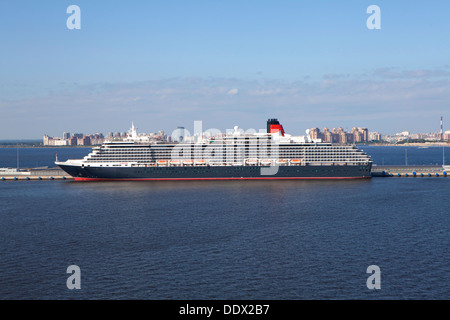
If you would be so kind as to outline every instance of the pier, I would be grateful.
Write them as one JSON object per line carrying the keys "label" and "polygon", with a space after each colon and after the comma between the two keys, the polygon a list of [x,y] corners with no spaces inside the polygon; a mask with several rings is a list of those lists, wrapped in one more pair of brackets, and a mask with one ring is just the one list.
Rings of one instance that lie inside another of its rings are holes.
{"label": "pier", "polygon": [[444,170],[442,165],[400,165],[396,166],[392,165],[382,166],[374,165],[372,168],[372,177],[447,177],[448,172]]}
{"label": "pier", "polygon": [[[450,174],[443,169],[442,165],[416,165],[412,166],[402,165],[394,166],[396,165],[374,165],[371,172],[373,177],[446,177]],[[0,181],[36,180],[73,180],[74,178],[61,169],[57,168],[49,168],[45,169],[41,169],[11,170],[10,171],[0,172]]]}
{"label": "pier", "polygon": [[47,168],[45,169],[30,169],[16,170],[0,171],[0,181],[4,181],[33,180],[37,181],[44,180],[73,180],[73,178],[64,171],[59,168]]}

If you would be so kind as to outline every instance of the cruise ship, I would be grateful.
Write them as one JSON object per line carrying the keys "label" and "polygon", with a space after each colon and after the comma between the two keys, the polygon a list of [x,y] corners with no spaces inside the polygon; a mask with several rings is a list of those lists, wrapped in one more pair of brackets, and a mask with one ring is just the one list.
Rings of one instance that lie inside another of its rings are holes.
{"label": "cruise ship", "polygon": [[138,135],[133,124],[127,137],[121,141],[107,140],[82,159],[54,162],[78,181],[115,180],[193,180],[260,179],[350,179],[371,178],[372,159],[355,145],[339,145],[323,142],[319,139],[311,139],[308,133],[304,136],[293,136],[285,133],[284,128],[277,119],[268,119],[266,131],[247,133],[237,127],[224,134],[218,134],[214,136],[197,136],[195,141],[183,141],[170,143],[150,140],[148,136]]}

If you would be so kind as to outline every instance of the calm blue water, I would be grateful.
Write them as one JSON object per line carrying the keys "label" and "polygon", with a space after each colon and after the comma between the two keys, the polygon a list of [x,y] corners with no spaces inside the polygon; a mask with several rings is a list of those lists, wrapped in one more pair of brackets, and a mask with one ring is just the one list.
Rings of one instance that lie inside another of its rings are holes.
{"label": "calm blue water", "polygon": [[15,168],[19,165],[20,168],[45,167],[55,167],[56,152],[58,156],[58,160],[63,161],[70,159],[81,159],[92,151],[92,148],[78,147],[74,148],[0,148],[0,168],[5,167],[11,167]]}
{"label": "calm blue water", "polygon": [[[324,299],[450,299],[449,239],[450,221],[450,178],[375,178],[361,181],[245,181],[109,182],[87,183],[68,181],[18,181],[0,182],[0,299]],[[405,150],[389,147],[392,153],[386,153],[384,147],[373,147],[372,158],[403,162]],[[81,267],[81,290],[68,290],[66,268],[73,263]],[[381,290],[368,290],[366,268],[374,264],[381,268]],[[442,158],[442,148],[418,149],[417,154],[425,150],[431,151],[429,158],[417,157],[428,163],[438,163]],[[41,166],[53,162],[54,151],[34,151],[43,149],[33,149]],[[68,156],[83,154],[82,150],[65,149]],[[408,161],[413,164],[414,152],[408,148]],[[0,149],[1,161],[11,150]],[[26,166],[26,157],[26,150],[21,150]],[[58,155],[62,158],[64,149],[58,149]]]}
{"label": "calm blue water", "polygon": [[408,146],[360,146],[358,147],[371,156],[375,164],[380,165],[442,165],[444,160],[446,164],[450,164],[450,147],[429,147],[425,148]]}

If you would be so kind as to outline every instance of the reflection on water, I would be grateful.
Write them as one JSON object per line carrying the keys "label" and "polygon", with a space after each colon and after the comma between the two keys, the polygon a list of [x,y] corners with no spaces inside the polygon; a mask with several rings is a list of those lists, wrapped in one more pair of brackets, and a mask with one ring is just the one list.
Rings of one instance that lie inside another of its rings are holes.
{"label": "reflection on water", "polygon": [[349,187],[357,187],[369,184],[372,179],[345,179],[341,180],[202,180],[158,181],[68,181],[65,187],[87,189],[91,191],[105,192],[106,191],[131,192],[142,192],[171,191],[189,191],[189,190],[213,192],[214,190],[222,192],[230,192],[237,191],[239,192],[265,190],[287,192],[296,189],[308,190],[334,188],[342,186]]}

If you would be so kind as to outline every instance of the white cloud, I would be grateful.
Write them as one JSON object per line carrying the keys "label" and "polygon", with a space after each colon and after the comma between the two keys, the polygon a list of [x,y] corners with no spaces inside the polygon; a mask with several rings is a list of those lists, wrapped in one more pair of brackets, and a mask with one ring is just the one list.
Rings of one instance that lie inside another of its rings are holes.
{"label": "white cloud", "polygon": [[239,90],[236,88],[232,88],[234,89],[230,89],[227,93],[229,95],[235,95],[239,93]]}
{"label": "white cloud", "polygon": [[[302,134],[306,128],[325,123],[329,126],[364,126],[385,132],[396,126],[397,118],[408,119],[412,126],[432,128],[434,118],[441,115],[449,119],[448,102],[450,98],[450,79],[403,78],[363,77],[359,76],[333,77],[326,76],[315,81],[249,80],[222,78],[194,78],[190,79],[176,78],[130,83],[101,83],[80,86],[76,85],[50,95],[6,100],[0,100],[0,138],[39,137],[44,134],[57,135],[64,131],[104,132],[126,130],[131,119],[139,119],[139,126],[145,132],[154,132],[160,128],[168,132],[179,125],[189,125],[195,120],[202,119],[207,127],[230,128],[234,125],[253,128],[263,127],[268,117],[276,117]],[[224,95],[231,95],[234,99],[224,99]]]}
{"label": "white cloud", "polygon": [[426,69],[408,70],[400,70],[397,68],[379,68],[374,71],[374,75],[381,78],[388,79],[422,79],[435,78],[450,77],[450,73],[448,66],[443,66],[445,67],[440,67],[433,70]]}

